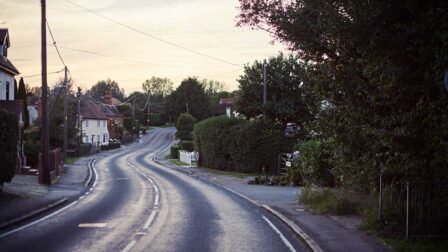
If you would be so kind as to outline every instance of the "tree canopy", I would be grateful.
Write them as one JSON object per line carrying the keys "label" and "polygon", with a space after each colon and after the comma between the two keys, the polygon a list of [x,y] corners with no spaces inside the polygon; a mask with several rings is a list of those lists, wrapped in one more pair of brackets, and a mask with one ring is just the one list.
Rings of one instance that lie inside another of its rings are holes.
{"label": "tree canopy", "polygon": [[17,100],[21,100],[23,101],[24,113],[23,119],[24,123],[24,127],[25,129],[29,127],[29,112],[27,108],[27,96],[25,84],[23,78],[24,77],[21,77],[19,83],[16,96],[15,99]]}
{"label": "tree canopy", "polygon": [[364,189],[375,187],[377,175],[381,172],[418,173],[429,179],[448,177],[445,167],[447,163],[448,118],[447,114],[448,96],[442,85],[443,75],[448,67],[448,28],[448,2],[435,0],[425,1],[341,1],[307,0],[284,1],[268,0],[240,0],[239,25],[247,25],[267,31],[294,51],[302,60],[311,62],[313,66],[312,86],[321,99],[328,105],[319,116],[319,128],[323,137],[329,138],[334,148],[332,160],[335,166],[334,172],[338,183],[348,186],[362,185]]}
{"label": "tree canopy", "polygon": [[124,100],[125,94],[124,89],[120,88],[117,82],[113,80],[109,79],[105,80],[98,81],[95,85],[91,86],[90,92],[93,94],[101,96],[105,95],[106,91],[110,91],[112,92],[112,96],[120,100]]}
{"label": "tree canopy", "polygon": [[153,77],[149,80],[146,80],[146,81],[142,83],[142,87],[145,92],[150,94],[154,96],[158,96],[165,97],[170,94],[173,90],[173,85],[172,81],[167,78]]}
{"label": "tree canopy", "polygon": [[303,63],[299,63],[298,59],[292,55],[286,56],[280,53],[277,57],[272,57],[267,61],[269,72],[267,75],[267,99],[265,108],[263,106],[263,62],[259,61],[255,61],[252,65],[246,65],[244,68],[244,73],[239,80],[239,95],[236,103],[237,107],[237,111],[249,118],[256,117],[263,114],[263,109],[265,109],[267,118],[279,122],[285,126],[288,123],[295,123],[302,124],[311,119],[311,113],[306,102],[306,96],[304,90],[309,84],[307,73],[308,66]]}
{"label": "tree canopy", "polygon": [[206,118],[209,114],[209,98],[205,92],[202,86],[196,77],[189,77],[183,80],[180,86],[166,98],[166,112],[176,120],[179,115],[186,112],[190,114],[199,120]]}

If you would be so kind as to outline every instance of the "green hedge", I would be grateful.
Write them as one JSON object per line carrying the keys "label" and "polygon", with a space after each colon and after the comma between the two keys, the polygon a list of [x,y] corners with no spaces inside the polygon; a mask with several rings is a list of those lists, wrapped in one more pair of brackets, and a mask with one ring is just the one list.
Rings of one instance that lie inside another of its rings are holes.
{"label": "green hedge", "polygon": [[170,154],[172,159],[178,159],[179,157],[179,153],[180,147],[177,145],[172,145],[170,149]]}
{"label": "green hedge", "polygon": [[15,169],[17,164],[17,157],[18,129],[18,119],[14,114],[10,113],[5,110],[0,110],[0,158],[1,162],[0,169],[0,189],[4,182],[10,182],[13,177],[15,173]]}
{"label": "green hedge", "polygon": [[194,141],[195,147],[199,152],[199,158],[198,162],[200,166],[223,170],[227,170],[243,172],[260,172],[264,166],[265,171],[271,173],[275,172],[277,168],[278,153],[289,152],[292,150],[293,142],[283,136],[283,127],[275,123],[262,120],[250,121],[235,118],[221,117],[213,117],[196,124],[194,130]]}
{"label": "green hedge", "polygon": [[332,172],[333,167],[331,163],[331,152],[330,143],[326,140],[310,140],[303,143],[299,148],[300,158],[293,163],[293,167],[291,168],[290,175],[298,176],[302,178],[305,185],[309,185],[313,184],[319,186],[328,187],[333,187],[335,184],[335,178]]}
{"label": "green hedge", "polygon": [[80,145],[79,154],[80,156],[89,155],[90,155],[90,151],[92,147],[92,144],[88,143],[83,143]]}
{"label": "green hedge", "polygon": [[193,141],[182,141],[181,144],[181,149],[184,150],[191,152],[195,151],[194,150],[194,145]]}

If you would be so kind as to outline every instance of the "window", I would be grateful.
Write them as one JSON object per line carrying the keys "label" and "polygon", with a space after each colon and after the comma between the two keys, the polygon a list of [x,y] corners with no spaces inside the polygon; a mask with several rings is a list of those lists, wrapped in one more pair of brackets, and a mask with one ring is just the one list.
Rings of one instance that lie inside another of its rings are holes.
{"label": "window", "polygon": [[106,139],[107,135],[105,133],[103,136],[103,143],[107,142],[106,141]]}
{"label": "window", "polygon": [[86,120],[85,122],[85,126],[87,129],[88,125],[88,120]]}
{"label": "window", "polygon": [[97,141],[99,144],[100,140],[100,135],[97,135]]}
{"label": "window", "polygon": [[7,80],[6,85],[6,100],[11,100],[9,99],[10,91],[10,84]]}

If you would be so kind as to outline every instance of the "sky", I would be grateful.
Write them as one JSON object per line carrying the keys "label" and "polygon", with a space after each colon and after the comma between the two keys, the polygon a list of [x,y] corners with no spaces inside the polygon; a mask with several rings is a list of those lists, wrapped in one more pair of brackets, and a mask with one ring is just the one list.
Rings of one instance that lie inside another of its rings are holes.
{"label": "sky", "polygon": [[[57,0],[47,0],[47,20],[64,61],[70,71],[76,85],[86,90],[100,80],[111,79],[117,81],[127,94],[141,90],[141,83],[153,76],[170,78],[176,88],[184,78],[195,75],[201,79],[212,79],[225,83],[226,89],[230,91],[238,88],[237,78],[243,73],[244,65],[275,56],[280,52],[287,52],[286,47],[279,43],[273,43],[273,39],[267,32],[246,27],[236,27],[239,4],[237,0]],[[41,74],[40,45],[40,0],[0,0],[0,28],[9,28],[11,46],[8,52],[8,57],[21,73],[26,83],[32,86],[41,86],[40,76],[26,77]],[[48,85],[52,86],[63,76],[63,72],[53,73],[63,69],[63,65],[57,54],[47,30],[48,72]],[[90,10],[114,21],[109,20],[89,12]]]}

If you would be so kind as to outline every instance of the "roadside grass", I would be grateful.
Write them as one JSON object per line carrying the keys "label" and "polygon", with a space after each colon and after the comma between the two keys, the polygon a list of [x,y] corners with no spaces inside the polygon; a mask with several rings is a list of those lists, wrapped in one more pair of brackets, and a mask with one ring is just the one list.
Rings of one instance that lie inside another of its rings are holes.
{"label": "roadside grass", "polygon": [[68,164],[73,164],[80,158],[76,157],[68,157],[65,163]]}
{"label": "roadside grass", "polygon": [[430,252],[428,251],[435,252],[444,252],[448,251],[448,241],[433,241],[435,240],[427,241],[411,241],[383,238],[384,242],[389,246],[393,248],[396,252]]}
{"label": "roadside grass", "polygon": [[246,173],[230,171],[226,171],[214,169],[201,167],[197,167],[200,169],[204,171],[212,173],[218,175],[230,176],[235,177],[240,179],[244,179],[250,177],[256,176],[257,174],[250,173]]}
{"label": "roadside grass", "polygon": [[188,164],[183,162],[177,159],[169,159],[167,160],[179,166],[190,165]]}

